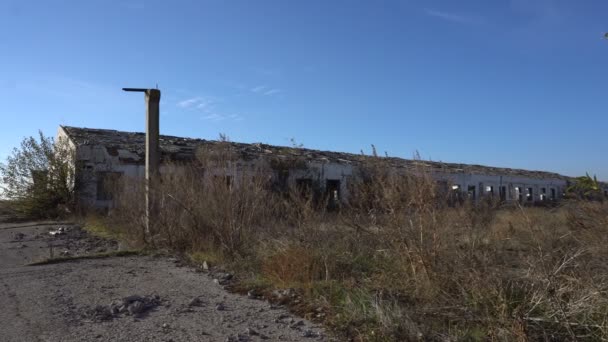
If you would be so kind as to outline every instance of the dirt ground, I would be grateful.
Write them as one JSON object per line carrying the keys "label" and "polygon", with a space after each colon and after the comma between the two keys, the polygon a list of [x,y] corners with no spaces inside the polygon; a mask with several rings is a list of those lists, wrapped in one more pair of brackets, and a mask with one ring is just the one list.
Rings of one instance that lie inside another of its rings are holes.
{"label": "dirt ground", "polygon": [[26,265],[50,257],[69,257],[111,252],[121,248],[118,243],[90,236],[76,225],[58,222],[34,222],[0,223],[0,342],[20,341],[244,341],[327,341],[324,332],[317,326],[265,301],[229,293],[208,275],[192,268],[182,266],[177,260],[167,257],[143,256],[117,256],[95,259],[79,259],[35,266]]}

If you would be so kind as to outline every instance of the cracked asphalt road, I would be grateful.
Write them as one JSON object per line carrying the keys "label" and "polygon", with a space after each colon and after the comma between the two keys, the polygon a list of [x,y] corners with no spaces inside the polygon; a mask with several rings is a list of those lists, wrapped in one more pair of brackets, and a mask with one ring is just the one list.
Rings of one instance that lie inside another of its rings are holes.
{"label": "cracked asphalt road", "polygon": [[[81,232],[75,237],[68,234],[53,238],[47,232],[58,227],[79,228],[56,222],[0,223],[0,342],[57,341],[263,341],[327,341],[318,325],[293,316],[283,308],[275,308],[267,302],[229,293],[205,274],[187,267],[178,267],[170,258],[146,256],[115,257],[100,259],[87,259],[36,266],[24,265],[49,257],[52,244],[55,257],[67,249],[72,254],[93,253],[118,247],[86,236]],[[124,314],[102,321],[93,320],[85,314],[99,305],[105,307],[115,301],[131,295],[160,297],[160,304],[138,317]],[[189,305],[195,297],[200,299],[195,306]]]}

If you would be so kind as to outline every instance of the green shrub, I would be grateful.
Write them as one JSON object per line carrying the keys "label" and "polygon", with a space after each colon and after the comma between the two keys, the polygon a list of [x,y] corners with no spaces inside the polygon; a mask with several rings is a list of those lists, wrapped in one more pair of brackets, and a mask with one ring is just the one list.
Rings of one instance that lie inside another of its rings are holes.
{"label": "green shrub", "polygon": [[66,140],[55,142],[52,137],[46,137],[40,130],[38,138],[32,137],[24,138],[19,148],[14,148],[11,155],[7,158],[6,163],[0,163],[0,188],[2,196],[7,199],[14,210],[28,217],[54,217],[68,212],[74,207],[74,160],[73,151]]}

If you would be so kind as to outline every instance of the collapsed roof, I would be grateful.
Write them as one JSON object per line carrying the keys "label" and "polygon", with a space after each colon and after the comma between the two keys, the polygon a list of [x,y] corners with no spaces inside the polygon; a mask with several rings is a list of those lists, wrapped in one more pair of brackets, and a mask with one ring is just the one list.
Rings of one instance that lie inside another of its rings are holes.
{"label": "collapsed roof", "polygon": [[[104,146],[111,155],[122,155],[120,151],[137,157],[122,162],[143,164],[145,156],[145,133],[120,131],[105,129],[82,128],[66,126],[61,126],[75,146],[92,146],[99,145]],[[358,164],[370,159],[370,156],[359,154],[314,150],[305,148],[277,146],[259,143],[248,144],[244,143],[228,142],[234,151],[240,154],[242,158],[248,160],[268,156],[276,158],[296,158],[308,161],[340,163],[347,164]],[[405,159],[393,157],[380,157],[394,167],[403,168],[411,168],[424,167],[438,172],[492,175],[517,176],[529,178],[546,178],[567,180],[571,178],[556,173],[541,171],[536,171],[465,164]],[[212,148],[226,142],[161,135],[160,139],[161,161],[186,161],[194,159],[197,148]]]}

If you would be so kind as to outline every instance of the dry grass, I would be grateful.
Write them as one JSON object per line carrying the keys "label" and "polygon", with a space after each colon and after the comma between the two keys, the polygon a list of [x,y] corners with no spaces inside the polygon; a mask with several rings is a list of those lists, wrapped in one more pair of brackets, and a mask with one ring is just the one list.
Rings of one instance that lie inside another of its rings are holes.
{"label": "dry grass", "polygon": [[[466,203],[457,207],[450,207],[430,176],[420,169],[406,174],[390,172],[380,157],[363,166],[360,184],[352,184],[350,202],[338,212],[326,212],[318,196],[302,196],[298,188],[277,194],[267,182],[273,170],[238,164],[227,145],[222,153],[201,152],[198,163],[163,176],[162,182],[153,184],[156,204],[154,227],[145,241],[157,247],[169,248],[192,255],[194,260],[206,260],[222,264],[236,272],[243,283],[270,288],[294,288],[309,304],[298,308],[310,317],[322,317],[325,323],[346,339],[365,341],[435,340],[439,341],[476,340],[522,341],[529,340],[607,340],[608,333],[608,205],[604,203],[570,202],[554,209],[513,207],[501,208],[495,203],[485,202],[475,206]],[[130,181],[117,196],[117,205],[107,219],[124,229],[123,236],[144,242],[142,184]],[[233,174],[229,182],[221,174]]]}
{"label": "dry grass", "polygon": [[81,222],[83,230],[84,230],[90,234],[96,236],[106,239],[117,240],[124,240],[124,231],[114,226],[107,225],[104,217],[100,215],[95,213],[91,213],[83,218],[82,222]]}

